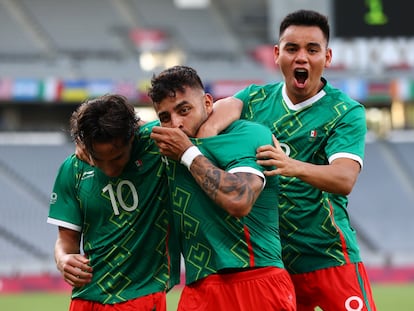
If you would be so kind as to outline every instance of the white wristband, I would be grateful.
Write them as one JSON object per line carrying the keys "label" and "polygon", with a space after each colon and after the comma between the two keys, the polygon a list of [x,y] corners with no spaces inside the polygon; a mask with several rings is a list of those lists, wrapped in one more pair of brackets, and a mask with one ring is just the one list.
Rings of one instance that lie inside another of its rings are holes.
{"label": "white wristband", "polygon": [[189,169],[193,161],[197,156],[202,155],[202,154],[198,147],[194,146],[189,147],[183,154],[180,162],[184,165]]}

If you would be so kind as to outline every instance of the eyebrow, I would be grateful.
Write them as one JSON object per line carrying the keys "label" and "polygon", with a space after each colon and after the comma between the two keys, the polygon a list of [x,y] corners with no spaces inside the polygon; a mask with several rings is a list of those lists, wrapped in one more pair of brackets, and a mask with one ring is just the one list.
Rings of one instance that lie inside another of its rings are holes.
{"label": "eyebrow", "polygon": [[[310,42],[305,45],[308,47],[321,47],[321,44],[316,42]],[[295,47],[300,45],[301,44],[291,42],[287,42],[285,45],[285,47],[293,47],[291,46]]]}
{"label": "eyebrow", "polygon": [[174,110],[178,110],[183,106],[187,104],[191,104],[187,101],[185,100],[177,104],[174,108]]}
{"label": "eyebrow", "polygon": [[319,43],[315,42],[311,42],[306,45],[309,47],[320,47],[323,46]]}
{"label": "eyebrow", "polygon": [[[174,106],[173,110],[175,111],[179,110],[182,106],[189,104],[191,104],[186,100],[184,100],[182,101],[175,106]],[[159,118],[165,115],[169,115],[169,113],[165,111],[161,111],[163,112],[158,113],[158,116]]]}

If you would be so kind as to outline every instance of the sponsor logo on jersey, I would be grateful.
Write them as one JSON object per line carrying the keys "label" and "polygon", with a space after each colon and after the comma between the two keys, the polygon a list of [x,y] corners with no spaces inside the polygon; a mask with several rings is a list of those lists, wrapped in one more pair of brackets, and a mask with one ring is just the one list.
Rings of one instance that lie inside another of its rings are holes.
{"label": "sponsor logo on jersey", "polygon": [[90,178],[94,176],[94,172],[92,169],[91,171],[87,171],[82,174],[82,176],[81,180],[86,180],[84,179]]}

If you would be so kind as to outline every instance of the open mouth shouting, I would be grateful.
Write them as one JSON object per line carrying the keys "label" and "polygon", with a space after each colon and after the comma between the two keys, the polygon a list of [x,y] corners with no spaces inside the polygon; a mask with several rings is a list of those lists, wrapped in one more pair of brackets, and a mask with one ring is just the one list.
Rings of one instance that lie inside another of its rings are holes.
{"label": "open mouth shouting", "polygon": [[308,77],[308,71],[305,69],[299,68],[294,70],[294,76],[296,81],[297,87],[304,87],[307,79]]}

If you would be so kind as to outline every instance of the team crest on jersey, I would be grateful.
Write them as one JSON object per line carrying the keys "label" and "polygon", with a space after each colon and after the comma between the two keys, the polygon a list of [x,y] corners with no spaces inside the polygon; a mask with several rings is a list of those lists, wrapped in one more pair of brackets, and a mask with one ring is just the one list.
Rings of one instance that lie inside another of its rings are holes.
{"label": "team crest on jersey", "polygon": [[309,134],[309,141],[312,141],[316,139],[318,135],[317,131],[315,130],[311,130]]}
{"label": "team crest on jersey", "polygon": [[140,168],[143,164],[142,160],[140,159],[139,159],[135,161],[135,166],[136,164],[137,168]]}

